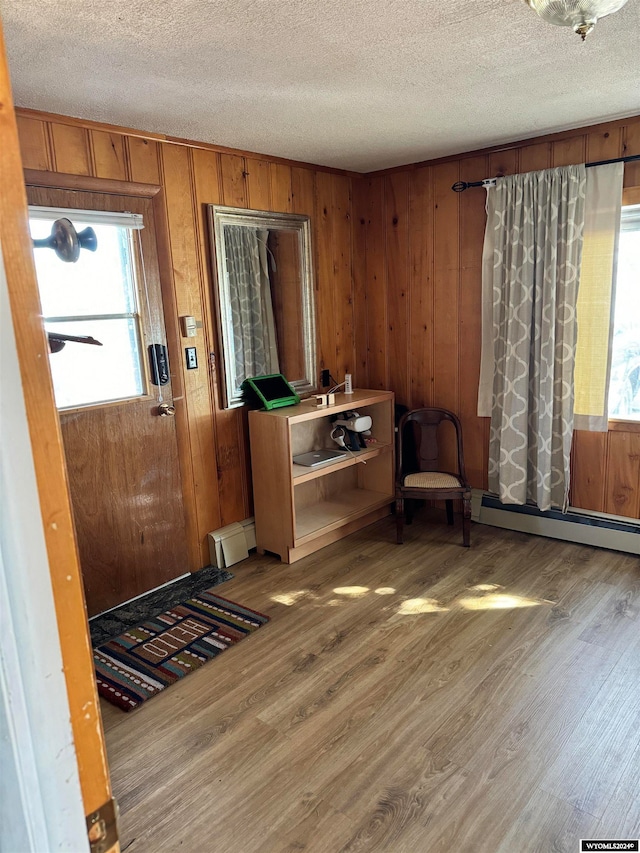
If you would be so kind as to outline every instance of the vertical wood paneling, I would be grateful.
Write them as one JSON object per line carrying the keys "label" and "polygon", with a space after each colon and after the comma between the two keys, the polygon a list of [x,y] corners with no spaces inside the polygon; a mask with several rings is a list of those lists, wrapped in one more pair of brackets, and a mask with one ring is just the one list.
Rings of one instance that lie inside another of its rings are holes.
{"label": "vertical wood paneling", "polygon": [[[314,171],[305,168],[293,167],[291,171],[292,201],[292,209],[294,213],[306,215],[313,219],[314,214],[315,194],[315,175]],[[312,228],[312,241],[315,240],[315,234]]]}
{"label": "vertical wood paneling", "polygon": [[55,170],[62,173],[80,175],[92,175],[89,140],[89,132],[85,128],[57,123],[52,123],[50,127],[53,142]]}
{"label": "vertical wood paneling", "polygon": [[[173,370],[181,370],[183,382],[190,448],[190,469],[186,477],[192,486],[190,508],[196,521],[197,537],[201,555],[201,564],[207,564],[206,535],[220,516],[218,490],[212,476],[216,463],[214,444],[212,415],[213,407],[208,379],[209,354],[205,348],[202,336],[198,335],[195,339],[190,339],[188,344],[197,346],[199,370],[186,371],[181,349],[178,365],[174,365]],[[194,217],[192,177],[189,150],[183,146],[163,144],[161,148],[162,174],[165,191],[167,214],[171,236],[171,251],[176,308],[178,315],[193,315],[198,319],[202,318],[201,269],[199,264],[196,228]]]}
{"label": "vertical wood paneling", "polygon": [[458,391],[459,316],[458,311],[459,258],[459,195],[451,190],[452,184],[459,180],[459,164],[455,162],[434,167],[434,334],[434,387],[433,404],[458,412],[459,408]]}
{"label": "vertical wood paneling", "polygon": [[[463,429],[466,474],[471,485],[476,488],[485,488],[487,472],[486,429],[488,419],[477,418],[477,404],[481,341],[482,287],[482,251],[486,221],[485,206],[486,194],[484,190],[463,193],[460,198],[460,355],[460,403],[459,414]],[[466,159],[460,163],[460,179],[464,181],[477,181],[487,174],[488,163],[485,156]]]}
{"label": "vertical wood paneling", "polygon": [[[216,492],[217,510],[216,523],[209,530],[238,520],[248,515],[248,480],[249,474],[242,412],[238,409],[223,409],[221,387],[223,367],[218,336],[219,320],[215,312],[214,288],[215,284],[206,210],[206,205],[220,203],[222,195],[220,183],[219,156],[213,152],[194,150],[193,155],[197,215],[199,220],[201,266],[205,282],[205,288],[202,297],[205,313],[203,317],[203,326],[205,331],[206,357],[210,373],[209,379],[210,403],[216,416],[210,421],[213,431],[211,447],[211,466],[206,466],[205,470],[216,472]],[[210,353],[215,353],[215,368],[211,367]]]}
{"label": "vertical wood paneling", "polygon": [[[624,156],[640,155],[640,120],[636,120],[623,128],[623,152]],[[640,161],[625,164],[624,187],[636,186],[640,186]]]}
{"label": "vertical wood paneling", "polygon": [[519,151],[519,167],[522,172],[537,171],[549,168],[551,163],[551,143],[539,143],[534,145],[523,146]]}
{"label": "vertical wood paneling", "polygon": [[230,155],[224,153],[220,155],[222,180],[223,202],[226,206],[239,207],[248,207],[245,176],[245,161],[243,157],[238,155]]}
{"label": "vertical wood paneling", "polygon": [[586,141],[584,135],[577,135],[559,141],[555,141],[552,145],[552,166],[556,167],[560,166],[584,163],[586,159],[585,143]]}
{"label": "vertical wood paneling", "polygon": [[393,173],[386,179],[385,196],[385,221],[387,276],[388,286],[387,292],[388,306],[389,389],[394,391],[397,403],[410,406],[409,354],[407,344],[409,337],[409,314],[410,292],[409,261],[409,177],[407,173]]}
{"label": "vertical wood paneling", "polygon": [[635,518],[640,518],[640,433],[613,431],[608,434],[608,455],[605,511],[613,514]]}
{"label": "vertical wood paneling", "polygon": [[270,178],[272,209],[277,212],[288,213],[292,212],[291,167],[286,164],[276,163],[270,163]]}
{"label": "vertical wood paneling", "polygon": [[353,379],[354,387],[369,388],[369,375],[367,354],[368,340],[366,300],[366,224],[368,186],[365,179],[354,179],[352,184],[352,252],[353,293],[354,343],[355,349],[353,371]]}
{"label": "vertical wood paneling", "polygon": [[[451,185],[459,180],[459,163],[453,162],[434,167],[434,199],[435,203],[434,244],[434,336],[433,361],[434,383],[433,404],[459,413],[459,351],[460,347],[459,308],[459,284],[460,280],[459,259],[460,238],[459,233],[459,195],[451,190]],[[441,466],[445,470],[454,471],[456,466],[456,453],[452,430],[445,437],[441,447]]]}
{"label": "vertical wood paneling", "polygon": [[[481,260],[485,221],[485,193],[478,188],[457,196],[449,189],[460,171],[460,180],[475,180],[495,175],[529,171],[640,152],[640,117],[625,122],[604,124],[587,132],[577,132],[557,140],[541,141],[503,151],[446,162],[368,178],[366,200],[366,259],[365,294],[368,327],[369,383],[371,387],[402,387],[401,371],[408,362],[410,374],[410,406],[443,405],[459,413],[463,421],[468,476],[474,486],[486,488],[489,421],[475,416],[481,333]],[[635,458],[636,434],[619,429],[613,434],[577,433],[574,445],[571,501],[577,506],[598,511],[621,512],[630,515],[638,512]],[[406,350],[396,345],[391,317],[401,301],[393,294],[394,281],[404,281],[405,263],[389,230],[393,227],[394,202],[391,189],[402,175],[408,179],[409,211],[410,306]],[[625,165],[625,186],[640,185],[640,165]],[[424,335],[431,326],[433,334],[428,342]],[[383,257],[379,246],[387,246]]]}
{"label": "vertical wood paneling", "polygon": [[337,382],[343,382],[346,373],[353,373],[355,361],[354,340],[353,295],[351,213],[351,179],[336,174],[333,179],[332,244],[335,281],[334,285],[335,303],[336,376]]}
{"label": "vertical wood paneling", "polygon": [[132,181],[156,185],[160,185],[159,154],[159,147],[157,142],[135,137],[127,137],[127,144],[130,176]]}
{"label": "vertical wood paneling", "polygon": [[368,345],[369,378],[371,389],[385,389],[389,387],[388,374],[387,307],[387,279],[384,253],[385,233],[383,214],[385,207],[384,178],[379,177],[368,179],[368,194],[366,258],[366,269]]}
{"label": "vertical wood paneling", "polygon": [[[217,321],[213,309],[209,243],[204,214],[205,203],[302,213],[311,216],[314,253],[319,362],[340,380],[349,368],[360,387],[393,388],[412,406],[439,404],[458,412],[463,420],[468,471],[474,485],[484,485],[489,420],[475,418],[480,322],[480,264],[484,223],[484,191],[477,188],[459,196],[449,189],[458,176],[464,180],[617,156],[616,147],[627,154],[640,153],[640,117],[618,126],[614,123],[554,141],[542,141],[497,153],[359,179],[273,162],[267,157],[245,157],[125,135],[109,129],[53,122],[31,115],[18,117],[24,167],[163,185],[166,193],[177,314],[190,313],[203,321],[197,340],[200,370],[184,372],[187,440],[181,462],[191,495],[200,556],[207,554],[204,534],[214,527],[244,518],[250,506],[245,425],[237,410],[221,410],[216,371],[207,372],[209,352],[217,352]],[[620,495],[628,495],[624,506],[638,513],[638,486],[625,486],[624,474],[634,463],[635,440],[579,433],[575,442],[572,499],[584,508],[599,509],[622,505]],[[625,186],[640,185],[640,164],[625,166]],[[162,146],[164,167],[161,172],[159,152]]]}
{"label": "vertical wood paneling", "polygon": [[623,143],[622,136],[622,128],[618,126],[608,126],[604,125],[597,131],[589,133],[586,138],[586,162],[596,162],[602,160],[613,159],[621,156]]}
{"label": "vertical wood paneling", "polygon": [[20,142],[21,155],[24,168],[46,171],[51,170],[51,160],[49,149],[47,127],[44,121],[17,116],[17,124]]}
{"label": "vertical wood paneling", "polygon": [[518,149],[510,149],[508,150],[491,154],[489,160],[489,171],[491,176],[504,176],[514,174],[519,171],[518,157],[519,153]]}
{"label": "vertical wood paneling", "polygon": [[336,380],[340,381],[337,372],[335,327],[336,298],[335,293],[335,274],[333,258],[333,247],[331,214],[333,199],[333,181],[330,173],[316,172],[315,220],[317,227],[316,250],[316,296],[318,339],[317,345],[319,369],[328,368]]}
{"label": "vertical wood paneling", "polygon": [[251,209],[269,211],[275,209],[272,204],[271,198],[270,177],[270,163],[266,160],[246,158],[248,205]]}
{"label": "vertical wood paneling", "polygon": [[118,134],[92,130],[90,136],[93,150],[94,172],[96,177],[118,180],[128,180],[127,167],[124,146],[124,138]]}
{"label": "vertical wood paneling", "polygon": [[[205,285],[202,293],[203,315],[203,326],[209,375],[210,405],[215,413],[211,421],[212,433],[210,465],[205,466],[205,470],[216,472],[215,495],[217,513],[216,522],[210,526],[209,531],[239,520],[250,515],[248,494],[250,474],[245,426],[242,409],[223,409],[221,385],[223,366],[218,332],[219,320],[216,313],[214,296],[215,278],[212,265],[212,246],[209,238],[206,205],[221,203],[222,195],[220,165],[220,155],[213,152],[193,149],[195,204],[199,226],[199,239],[201,267]],[[209,356],[214,353],[215,368],[213,368]]]}
{"label": "vertical wood paneling", "polygon": [[423,167],[415,172],[410,183],[409,215],[410,311],[408,342],[409,341],[410,397],[409,408],[416,408],[431,405],[433,396],[433,354],[434,334],[433,311],[433,184],[431,167]]}
{"label": "vertical wood paneling", "polygon": [[576,431],[574,434],[571,461],[572,472],[571,479],[570,502],[575,507],[605,512],[604,506],[607,448],[607,433],[597,432]]}
{"label": "vertical wood paneling", "polygon": [[[315,172],[309,168],[292,167],[291,175],[292,211],[297,214],[309,216],[311,221],[311,235],[313,268],[317,273],[317,258],[318,242],[320,238],[320,228],[315,211],[316,192],[315,187]],[[315,320],[316,324],[316,341],[319,341],[319,307],[317,299],[318,295],[316,288]],[[318,369],[320,369],[321,355],[319,347],[317,345],[317,353]],[[317,285],[317,275],[314,276]],[[319,376],[316,378],[319,384]]]}

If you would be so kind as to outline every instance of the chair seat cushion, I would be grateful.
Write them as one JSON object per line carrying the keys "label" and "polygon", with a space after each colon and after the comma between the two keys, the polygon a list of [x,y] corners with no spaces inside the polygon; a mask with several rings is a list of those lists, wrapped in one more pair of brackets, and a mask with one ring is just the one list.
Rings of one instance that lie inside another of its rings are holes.
{"label": "chair seat cushion", "polygon": [[436,488],[457,488],[461,487],[461,483],[458,478],[450,474],[438,472],[420,472],[406,475],[402,484],[406,487],[410,487],[431,489]]}

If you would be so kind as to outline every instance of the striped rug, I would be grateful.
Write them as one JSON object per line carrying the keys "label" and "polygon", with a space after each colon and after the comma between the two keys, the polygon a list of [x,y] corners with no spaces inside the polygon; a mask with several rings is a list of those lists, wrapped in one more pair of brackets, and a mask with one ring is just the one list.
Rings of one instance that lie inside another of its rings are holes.
{"label": "striped rug", "polygon": [[164,689],[195,670],[267,622],[268,617],[205,590],[188,600],[135,627],[94,649],[94,661],[99,695],[126,711],[132,710]]}

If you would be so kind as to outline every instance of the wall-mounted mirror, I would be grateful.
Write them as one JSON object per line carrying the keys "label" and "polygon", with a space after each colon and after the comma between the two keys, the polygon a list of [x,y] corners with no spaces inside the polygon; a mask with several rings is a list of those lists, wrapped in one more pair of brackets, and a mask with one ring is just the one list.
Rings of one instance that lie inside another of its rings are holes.
{"label": "wall-mounted mirror", "polygon": [[315,390],[317,385],[316,340],[313,269],[309,217],[208,205],[210,234],[216,257],[217,303],[223,366],[223,406],[227,408],[242,404],[241,383],[248,377],[282,372],[299,394]]}

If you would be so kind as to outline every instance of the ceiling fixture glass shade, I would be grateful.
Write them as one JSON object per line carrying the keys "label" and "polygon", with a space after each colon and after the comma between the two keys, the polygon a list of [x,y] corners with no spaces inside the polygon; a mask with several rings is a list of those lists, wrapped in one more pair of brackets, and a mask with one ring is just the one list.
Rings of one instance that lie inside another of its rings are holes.
{"label": "ceiling fixture glass shade", "polygon": [[593,28],[598,20],[617,11],[624,6],[627,0],[525,0],[530,7],[534,9],[541,18],[550,23],[561,26],[570,26],[581,36],[583,41]]}

